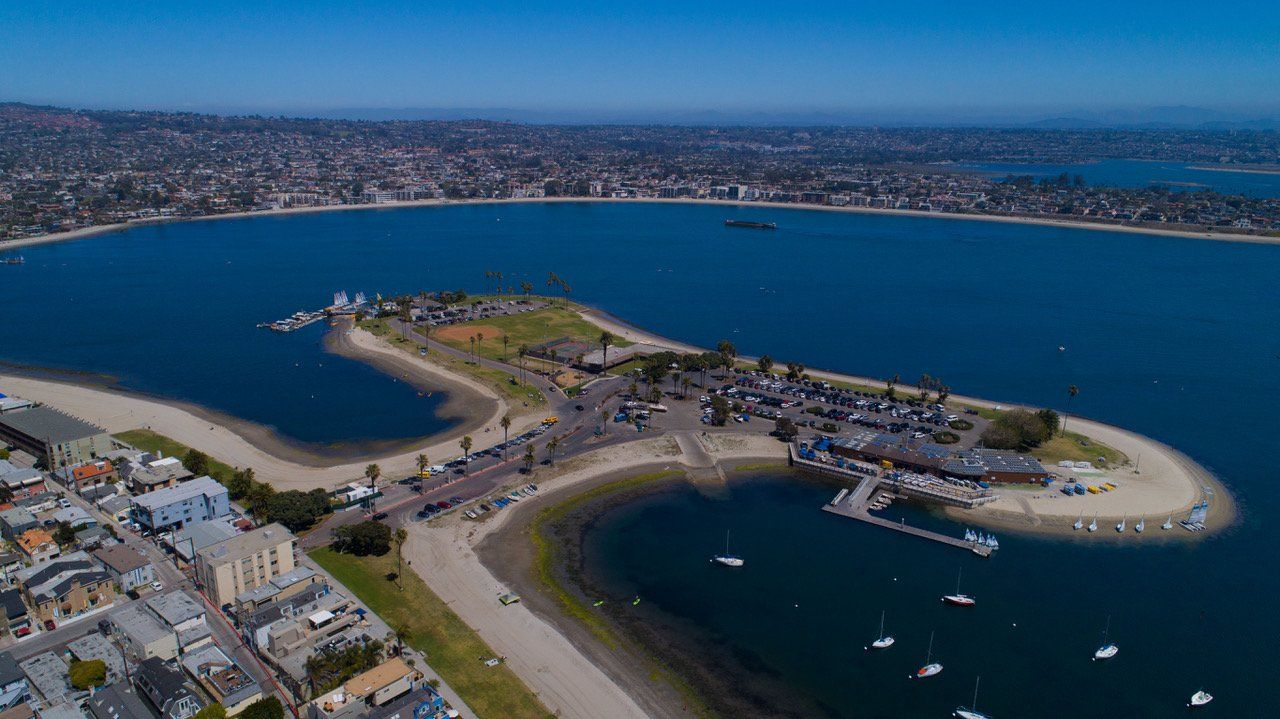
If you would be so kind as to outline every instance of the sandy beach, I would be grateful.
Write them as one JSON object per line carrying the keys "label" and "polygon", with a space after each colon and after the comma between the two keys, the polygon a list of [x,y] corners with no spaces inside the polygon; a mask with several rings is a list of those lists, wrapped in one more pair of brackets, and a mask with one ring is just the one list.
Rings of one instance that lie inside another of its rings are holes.
{"label": "sandy beach", "polygon": [[[419,363],[365,331],[358,329],[337,339],[344,354],[371,362],[417,386],[456,393],[447,406],[453,414],[464,418],[462,424],[442,434],[410,442],[375,456],[362,455],[356,460],[342,460],[307,451],[304,447],[284,441],[269,428],[181,403],[117,391],[0,372],[0,388],[6,393],[47,404],[102,427],[113,433],[146,427],[231,465],[253,468],[259,480],[270,482],[278,489],[332,488],[362,478],[365,464],[376,460],[386,477],[416,473],[416,456],[423,452],[434,461],[458,455],[457,439],[466,434],[501,433],[502,404],[494,391],[469,378],[455,375],[425,360]],[[539,418],[531,414],[515,419],[510,432],[516,434],[537,425]]]}
{"label": "sandy beach", "polygon": [[582,625],[558,612],[551,601],[527,596],[519,604],[503,607],[495,598],[509,588],[481,560],[477,550],[490,536],[496,541],[511,542],[504,528],[523,534],[523,526],[540,509],[599,483],[649,471],[668,469],[707,470],[707,457],[729,464],[757,460],[778,461],[785,456],[782,445],[771,438],[754,435],[722,435],[708,442],[692,436],[702,450],[687,454],[672,437],[658,437],[589,453],[563,463],[555,473],[539,469],[532,478],[539,486],[538,494],[478,524],[453,517],[439,524],[414,523],[405,552],[420,566],[431,567],[427,579],[433,590],[490,644],[557,715],[584,719],[640,717],[687,717],[680,694],[650,674],[645,660],[638,661],[626,648],[607,648]]}
{"label": "sandy beach", "polygon": [[1063,228],[1189,238],[1233,242],[1280,244],[1280,237],[1237,233],[1156,228],[1049,218],[933,212],[917,210],[859,207],[844,207],[757,202],[745,203],[721,200],[681,198],[635,198],[627,199],[580,197],[556,197],[552,198],[524,198],[457,200],[424,200],[369,204],[284,208],[193,217],[145,219],[9,240],[0,239],[0,251],[88,238],[149,225],[183,222],[223,220],[329,212],[448,206],[454,205],[553,203],[608,203],[699,204],[757,208],[763,211],[780,210],[802,210],[1036,225]]}

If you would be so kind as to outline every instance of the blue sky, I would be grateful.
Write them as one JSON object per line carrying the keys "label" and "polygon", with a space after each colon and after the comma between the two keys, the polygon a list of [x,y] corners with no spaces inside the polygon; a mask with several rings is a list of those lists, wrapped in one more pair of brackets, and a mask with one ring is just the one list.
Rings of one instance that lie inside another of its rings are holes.
{"label": "blue sky", "polygon": [[954,110],[1092,108],[1179,105],[1275,112],[1280,88],[1280,3],[1030,2],[718,2],[648,3],[370,1],[366,2],[29,2],[0,2],[0,99],[92,107],[295,110],[353,107],[484,107],[603,111]]}

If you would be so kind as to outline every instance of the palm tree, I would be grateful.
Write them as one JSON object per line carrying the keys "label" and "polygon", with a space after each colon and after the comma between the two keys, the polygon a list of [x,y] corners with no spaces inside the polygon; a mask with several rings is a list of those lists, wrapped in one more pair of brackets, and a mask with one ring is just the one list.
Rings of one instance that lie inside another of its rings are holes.
{"label": "palm tree", "polygon": [[520,286],[527,299],[533,288],[533,284],[527,280],[521,282]]}
{"label": "palm tree", "polygon": [[421,328],[421,333],[424,339],[424,350],[429,354],[429,336],[433,326],[427,321]]}
{"label": "palm tree", "polygon": [[469,354],[474,358],[475,352],[476,339],[475,335],[469,336],[470,348]]}
{"label": "palm tree", "polygon": [[609,348],[616,340],[615,336],[606,329],[601,334],[598,340],[603,350],[603,357],[601,367],[602,374],[606,371],[608,366],[607,359],[607,353]]}
{"label": "palm tree", "polygon": [[464,435],[464,437],[460,440],[459,445],[464,454],[464,465],[463,463],[464,474],[466,474],[469,467],[469,461],[465,461],[465,457],[468,455],[473,443],[472,438],[468,435]]}
{"label": "palm tree", "polygon": [[1071,407],[1071,403],[1074,397],[1078,395],[1079,391],[1078,387],[1073,384],[1068,386],[1068,403],[1066,411],[1064,413],[1061,433],[1065,434],[1067,415],[1069,412]]}
{"label": "palm tree", "polygon": [[895,395],[895,386],[900,380],[900,375],[896,373],[894,375],[886,380],[886,393],[888,397],[893,398]]}
{"label": "palm tree", "polygon": [[503,347],[503,353],[502,357],[503,363],[507,361],[508,354],[509,336],[505,334],[501,335],[501,339]]}
{"label": "palm tree", "polygon": [[420,477],[424,476],[426,470],[429,465],[429,461],[426,454],[419,454],[416,458],[416,462],[418,473]]}
{"label": "palm tree", "polygon": [[397,552],[397,580],[400,590],[403,591],[402,568],[402,550],[404,542],[407,540],[407,532],[403,527],[399,527],[395,531],[393,536]]}
{"label": "palm tree", "polygon": [[533,445],[527,445],[523,460],[526,473],[530,472],[536,461],[535,451]]}
{"label": "palm tree", "polygon": [[549,272],[548,277],[546,281],[546,287],[553,288],[561,282],[558,276],[553,272]]}
{"label": "palm tree", "polygon": [[722,363],[726,369],[732,368],[737,356],[737,351],[735,345],[731,342],[727,340],[720,340],[717,344],[717,351],[721,356]]}
{"label": "palm tree", "polygon": [[567,309],[569,305],[569,301],[568,297],[572,290],[571,286],[566,282],[562,281],[561,286],[562,291],[564,296],[564,307]]}
{"label": "palm tree", "polygon": [[512,422],[509,414],[504,414],[500,421],[500,426],[502,427],[504,434],[504,444],[502,457],[504,462],[506,458],[506,444],[508,440],[508,432]]}
{"label": "palm tree", "polygon": [[637,382],[633,379],[629,386],[629,394],[632,399],[638,397],[638,386]]}
{"label": "palm tree", "polygon": [[412,326],[412,317],[411,310],[407,307],[402,307],[399,312],[398,317],[402,323],[401,327],[402,337],[406,341],[408,337],[408,333]]}
{"label": "palm tree", "polygon": [[560,438],[557,436],[552,436],[546,444],[547,455],[551,465],[554,466],[554,461],[555,453],[560,443]]}
{"label": "palm tree", "polygon": [[521,374],[521,383],[524,384],[525,380],[525,359],[529,352],[527,344],[522,343],[518,348],[517,352]]}
{"label": "palm tree", "polygon": [[[372,492],[376,493],[376,483],[381,474],[380,468],[378,464],[374,463],[366,466],[364,474],[369,480],[369,487]],[[371,511],[374,507],[375,499],[371,493],[369,500],[369,508]]]}
{"label": "palm tree", "polygon": [[608,410],[603,410],[600,415],[602,420],[601,429],[601,435],[607,435],[607,428],[609,420],[609,414]]}
{"label": "palm tree", "polygon": [[681,384],[683,392],[682,397],[687,399],[688,395],[688,391],[693,382],[691,378],[686,376],[681,379]]}
{"label": "palm tree", "polygon": [[767,354],[760,357],[757,361],[757,366],[761,372],[768,373],[771,369],[774,363],[772,358]]}

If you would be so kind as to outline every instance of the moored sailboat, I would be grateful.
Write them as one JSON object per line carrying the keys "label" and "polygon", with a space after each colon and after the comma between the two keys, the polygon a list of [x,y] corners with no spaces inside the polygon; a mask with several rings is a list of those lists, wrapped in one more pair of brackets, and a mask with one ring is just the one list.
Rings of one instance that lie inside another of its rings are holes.
{"label": "moored sailboat", "polygon": [[1087,530],[1090,532],[1095,532],[1098,527],[1096,514],[1094,518],[1088,526]]}
{"label": "moored sailboat", "polygon": [[724,554],[713,555],[712,562],[720,564],[724,566],[733,567],[742,567],[745,563],[743,559],[729,552],[729,530],[726,531],[725,550]]}
{"label": "moored sailboat", "polygon": [[1110,616],[1108,616],[1104,632],[1102,645],[1095,651],[1094,656],[1095,661],[1112,659],[1118,652],[1118,646],[1109,641],[1109,632]]}
{"label": "moored sailboat", "polygon": [[1213,696],[1203,690],[1199,690],[1192,696],[1190,701],[1187,706],[1194,708],[1206,705],[1213,700]]}
{"label": "moored sailboat", "polygon": [[925,678],[937,675],[943,670],[942,663],[932,662],[932,647],[934,639],[934,632],[931,631],[928,650],[926,657],[926,663],[910,678]]}
{"label": "moored sailboat", "polygon": [[1164,524],[1160,525],[1162,530],[1171,530],[1173,526],[1171,514]]}
{"label": "moored sailboat", "polygon": [[975,687],[972,701],[969,707],[960,706],[954,710],[953,716],[962,719],[992,719],[989,715],[978,711],[976,707],[976,701],[980,677],[975,678]]}
{"label": "moored sailboat", "polygon": [[958,606],[973,606],[977,603],[973,597],[960,593],[960,585],[962,574],[962,567],[958,574],[956,592],[953,594],[944,595],[941,600],[946,603]]}
{"label": "moored sailboat", "polygon": [[895,640],[892,636],[889,636],[884,633],[885,611],[882,610],[880,622],[880,628],[878,634],[878,638],[871,643],[870,647],[879,650],[888,648],[894,644]]}
{"label": "moored sailboat", "polygon": [[1145,529],[1145,518],[1140,518],[1140,519],[1134,528],[1136,533],[1141,534]]}

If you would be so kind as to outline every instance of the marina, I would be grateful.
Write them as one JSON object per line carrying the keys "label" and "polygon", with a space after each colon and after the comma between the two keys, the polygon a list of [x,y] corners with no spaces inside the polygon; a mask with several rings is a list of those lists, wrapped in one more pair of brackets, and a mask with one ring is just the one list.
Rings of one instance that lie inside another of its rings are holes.
{"label": "marina", "polygon": [[262,322],[255,325],[261,329],[268,329],[279,332],[292,332],[303,328],[332,316],[353,314],[369,303],[363,293],[356,293],[354,300],[349,299],[345,290],[334,293],[333,304],[323,309],[310,311],[301,310],[283,319],[271,322]]}

